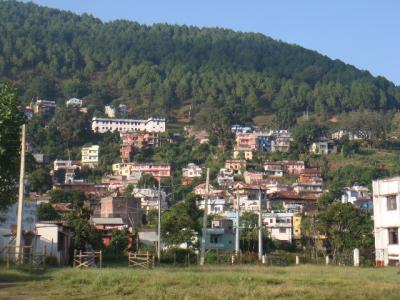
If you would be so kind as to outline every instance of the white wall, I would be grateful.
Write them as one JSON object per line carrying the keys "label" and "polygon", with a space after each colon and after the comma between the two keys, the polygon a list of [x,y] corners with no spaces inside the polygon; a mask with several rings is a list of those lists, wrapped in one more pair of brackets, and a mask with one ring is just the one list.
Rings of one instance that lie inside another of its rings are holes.
{"label": "white wall", "polygon": [[[397,229],[399,233],[400,223],[400,177],[397,177],[388,179],[373,181],[373,194],[374,216],[374,231],[375,237],[376,259],[380,260],[384,259],[384,265],[388,264],[389,259],[398,260],[400,261],[400,244],[394,245],[389,245],[389,236],[388,229],[391,228]],[[387,196],[394,195],[396,196],[397,210],[387,210]]]}

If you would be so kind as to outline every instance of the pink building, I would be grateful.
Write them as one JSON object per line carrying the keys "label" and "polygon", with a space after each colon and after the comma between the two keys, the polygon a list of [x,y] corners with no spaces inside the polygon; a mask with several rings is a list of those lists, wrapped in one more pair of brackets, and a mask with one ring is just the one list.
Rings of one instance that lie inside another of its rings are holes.
{"label": "pink building", "polygon": [[130,144],[121,144],[120,147],[120,153],[121,161],[125,163],[127,163],[131,161],[134,153],[134,146]]}
{"label": "pink building", "polygon": [[257,146],[256,135],[253,133],[237,133],[236,136],[236,146],[240,148],[244,148],[254,150],[258,147]]}
{"label": "pink building", "polygon": [[245,183],[250,184],[257,182],[258,182],[262,181],[263,177],[263,172],[251,171],[245,171],[243,175]]}
{"label": "pink building", "polygon": [[159,138],[156,133],[144,132],[121,132],[120,136],[122,140],[122,143],[120,147],[120,154],[122,162],[126,163],[131,161],[133,157],[134,153],[146,148],[155,147],[159,146]]}
{"label": "pink building", "polygon": [[163,178],[167,178],[171,176],[171,168],[170,164],[143,163],[119,163],[117,164],[113,164],[112,168],[114,175],[126,176],[129,177],[138,173],[142,174],[145,173],[150,174],[158,180]]}
{"label": "pink building", "polygon": [[304,161],[286,161],[285,163],[288,175],[289,174],[296,175],[300,175],[305,168],[305,164]]}

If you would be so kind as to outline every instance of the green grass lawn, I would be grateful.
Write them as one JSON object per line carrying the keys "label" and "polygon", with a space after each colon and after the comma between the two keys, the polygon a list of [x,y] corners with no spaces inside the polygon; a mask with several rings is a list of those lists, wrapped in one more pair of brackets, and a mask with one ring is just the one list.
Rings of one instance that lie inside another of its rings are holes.
{"label": "green grass lawn", "polygon": [[215,266],[184,268],[158,268],[151,270],[140,270],[124,268],[111,268],[84,270],[80,270],[69,268],[55,269],[39,274],[30,274],[19,271],[0,271],[0,299],[400,299],[400,268],[386,268],[382,269],[303,265],[287,267],[241,266]]}

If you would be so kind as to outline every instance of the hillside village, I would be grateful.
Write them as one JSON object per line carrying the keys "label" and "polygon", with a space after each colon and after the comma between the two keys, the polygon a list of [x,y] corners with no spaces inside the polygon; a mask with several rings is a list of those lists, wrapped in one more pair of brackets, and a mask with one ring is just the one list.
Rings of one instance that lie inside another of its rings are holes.
{"label": "hillside village", "polygon": [[[232,271],[238,273],[239,289],[246,290],[246,297],[259,299],[265,292],[253,294],[253,287],[277,289],[267,297],[288,298],[290,291],[295,299],[312,291],[328,290],[321,298],[347,298],[362,298],[358,287],[384,280],[385,285],[369,287],[385,299],[383,290],[396,273],[389,268],[376,271],[371,267],[400,266],[400,87],[374,70],[362,70],[346,62],[258,33],[186,25],[142,24],[127,20],[103,20],[86,13],[81,14],[41,6],[31,2],[0,1],[0,266],[54,267],[71,266],[81,269],[114,265],[149,269],[156,265],[171,268],[182,266],[225,264],[233,268],[197,277],[184,276],[191,288],[204,278],[204,285],[212,283],[225,298],[239,298],[227,294],[236,287],[230,277],[225,277],[226,285],[216,278]],[[146,274],[153,283],[149,289],[143,276],[118,279],[121,273],[111,271],[112,281],[100,276],[90,284],[89,275],[74,276],[68,285],[63,274],[49,284],[61,281],[68,289],[79,285],[91,288],[89,299],[98,296],[99,286],[116,292],[101,294],[99,298],[130,295],[119,283],[131,280],[147,288],[143,298],[203,298],[203,291],[196,290],[193,297],[181,294],[188,289],[176,285],[177,279],[162,275],[168,283],[157,285],[163,280]],[[337,268],[339,279],[320,280],[321,268],[313,273],[291,269],[284,280],[276,280],[277,274],[257,284],[266,266],[290,266],[327,265],[369,267],[378,273],[365,273],[369,280],[355,281],[353,271]],[[348,45],[359,41],[350,32],[349,22],[336,22],[346,15],[333,17],[332,29],[341,28],[340,36],[349,31]],[[242,276],[245,264],[253,264],[260,272]],[[316,278],[311,287],[305,287],[300,276]],[[288,9],[282,9],[276,16],[287,25],[288,20],[282,17]],[[369,16],[364,26],[354,21],[354,28],[366,28],[371,22]],[[385,46],[376,36],[367,42]],[[350,287],[357,290],[357,297],[346,294]],[[297,289],[289,290],[287,280],[294,282]],[[167,295],[165,286],[178,289]],[[334,44],[344,48],[344,42],[334,40]],[[305,2],[297,8],[304,13]],[[157,297],[154,289],[166,294]],[[129,282],[129,288],[137,290],[137,286]],[[398,286],[390,290],[397,296]],[[227,12],[236,5],[226,5]],[[319,34],[328,35],[321,27]],[[336,12],[325,8],[322,12]],[[387,35],[388,27],[380,35]],[[172,7],[169,2],[164,12]]]}
{"label": "hillside village", "polygon": [[[126,241],[122,250],[137,251],[142,248],[156,253],[160,239],[160,250],[164,252],[176,247],[198,252],[201,240],[200,223],[190,228],[190,234],[181,236],[180,232],[185,230],[185,217],[197,219],[206,211],[209,221],[205,245],[207,251],[222,253],[257,252],[256,239],[251,232],[256,233],[260,219],[265,241],[262,252],[269,253],[281,250],[291,252],[329,254],[333,247],[329,234],[315,228],[315,219],[322,210],[323,201],[337,202],[348,206],[368,222],[357,224],[373,235],[373,228],[367,225],[375,219],[375,228],[386,228],[385,210],[382,206],[383,189],[393,189],[399,178],[374,182],[372,191],[370,182],[352,182],[336,191],[332,183],[337,178],[329,178],[326,162],[330,156],[344,155],[345,148],[369,144],[372,138],[372,131],[340,129],[311,137],[303,147],[304,153],[293,154],[300,135],[286,129],[270,129],[258,126],[232,125],[230,133],[232,144],[229,150],[217,144],[212,147],[208,131],[187,125],[176,131],[170,130],[168,120],[155,117],[141,120],[122,117],[129,112],[126,106],[113,107],[105,105],[103,117],[91,117],[87,131],[100,137],[112,134],[114,160],[106,165],[102,162],[103,143],[96,144],[84,141],[75,153],[74,159],[54,156],[38,151],[39,147],[28,140],[26,148],[35,166],[27,183],[24,215],[25,243],[32,243],[38,248],[48,247],[48,255],[56,257],[58,264],[67,264],[71,261],[70,247],[84,250],[98,248],[116,247],[112,240],[117,238],[119,232],[124,232]],[[28,128],[41,119],[45,130],[50,130],[50,125],[62,112],[87,117],[88,111],[84,101],[73,97],[64,103],[38,99],[28,106],[20,107],[28,120]],[[375,231],[378,248],[374,249],[370,243],[362,252],[366,259],[376,254],[376,264],[398,264],[398,229],[387,233]],[[13,226],[15,219],[16,203],[3,214],[8,220],[0,225],[2,232],[0,246],[1,250],[13,243]],[[85,219],[101,239],[101,244],[94,244],[95,239],[74,239],[77,235],[70,218],[75,215],[79,219]],[[185,216],[175,216],[173,212],[180,204],[190,205],[191,200],[197,212]],[[176,152],[163,162],[161,151],[168,151],[168,147],[179,147],[189,141],[187,153]],[[160,208],[161,236],[159,240],[157,215]],[[390,205],[390,210],[398,210],[396,199]],[[206,180],[207,168],[212,175]],[[63,149],[63,153],[70,153],[69,149]],[[87,212],[84,218],[81,209]]]}

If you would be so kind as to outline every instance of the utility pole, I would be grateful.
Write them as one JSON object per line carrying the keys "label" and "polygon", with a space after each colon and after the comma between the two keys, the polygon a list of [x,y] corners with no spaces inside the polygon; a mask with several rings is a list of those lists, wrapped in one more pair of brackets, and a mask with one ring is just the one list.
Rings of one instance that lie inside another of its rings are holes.
{"label": "utility pole", "polygon": [[237,194],[237,200],[236,219],[236,224],[235,241],[235,249],[236,255],[239,255],[240,251],[240,238],[239,240],[240,234],[240,224],[239,220],[240,208],[240,196],[238,191]]}
{"label": "utility pole", "polygon": [[258,225],[259,229],[258,236],[258,257],[260,261],[262,260],[263,250],[263,244],[262,237],[263,239],[262,232],[262,207],[261,202],[262,204],[261,197],[262,199],[261,192],[261,187],[259,190],[259,216]]}
{"label": "utility pole", "polygon": [[157,250],[157,254],[158,260],[160,263],[161,255],[161,178],[159,178],[158,185],[158,224],[158,235]]}
{"label": "utility pole", "polygon": [[25,124],[22,125],[21,146],[20,169],[19,186],[18,209],[17,221],[16,244],[15,252],[17,264],[19,261],[21,256],[22,236],[22,229],[23,209],[24,187],[25,160],[25,153],[26,145],[25,138],[26,140],[25,133]]}
{"label": "utility pole", "polygon": [[204,201],[204,211],[203,220],[202,239],[201,248],[200,265],[204,265],[205,259],[205,246],[206,242],[207,226],[207,215],[208,207],[209,187],[209,168],[207,168],[206,183],[206,193]]}

